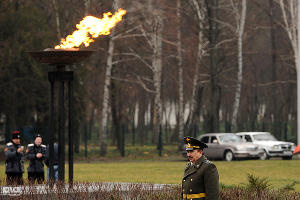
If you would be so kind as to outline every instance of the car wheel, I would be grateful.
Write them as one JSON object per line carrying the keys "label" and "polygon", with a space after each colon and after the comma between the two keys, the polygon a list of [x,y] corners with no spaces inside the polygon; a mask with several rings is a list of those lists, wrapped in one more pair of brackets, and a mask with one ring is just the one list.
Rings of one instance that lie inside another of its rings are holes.
{"label": "car wheel", "polygon": [[292,160],[292,156],[285,156],[281,158],[284,160]]}
{"label": "car wheel", "polygon": [[269,158],[269,157],[266,151],[264,149],[264,151],[261,157],[259,158],[262,160],[268,160]]}
{"label": "car wheel", "polygon": [[234,159],[234,155],[233,155],[232,151],[228,150],[229,151],[226,151],[224,155],[224,159],[227,161],[232,161]]}

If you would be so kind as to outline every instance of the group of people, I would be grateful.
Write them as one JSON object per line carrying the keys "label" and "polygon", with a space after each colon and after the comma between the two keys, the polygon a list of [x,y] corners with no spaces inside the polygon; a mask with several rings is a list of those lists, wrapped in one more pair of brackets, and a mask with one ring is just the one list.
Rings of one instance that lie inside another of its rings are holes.
{"label": "group of people", "polygon": [[[29,160],[28,173],[28,181],[32,184],[36,182],[40,184],[45,181],[44,172],[44,163],[49,167],[49,148],[42,144],[42,137],[39,133],[35,135],[34,144],[28,144],[24,154],[24,146],[21,146],[21,136],[20,131],[14,131],[12,134],[12,138],[10,142],[7,143],[5,149],[4,148],[5,154],[5,163],[6,181],[7,185],[23,185],[24,162],[24,158]],[[56,181],[58,174],[58,148],[57,143],[54,147],[54,170],[55,174],[54,181]],[[49,169],[47,169],[47,176],[49,180]]]}
{"label": "group of people", "polygon": [[[187,200],[196,199],[217,200],[219,195],[219,175],[216,166],[203,155],[204,148],[207,148],[207,145],[192,137],[185,137],[184,141],[186,145],[187,156],[190,162],[188,162],[184,171],[184,176],[182,180],[182,186],[181,199]],[[42,144],[42,139],[41,135],[37,134],[33,144],[29,144],[24,155],[24,148],[20,143],[20,131],[14,131],[12,135],[12,140],[7,144],[5,149],[6,165],[7,185],[18,184],[18,185],[23,184],[24,162],[24,157],[30,161],[28,169],[28,181],[31,183],[44,183],[44,161],[48,167],[49,166],[48,153],[48,148]],[[56,143],[54,146],[54,167],[55,175],[54,182],[58,174],[58,159],[56,155],[58,154],[58,147]],[[47,171],[48,179],[49,177],[49,167]]]}

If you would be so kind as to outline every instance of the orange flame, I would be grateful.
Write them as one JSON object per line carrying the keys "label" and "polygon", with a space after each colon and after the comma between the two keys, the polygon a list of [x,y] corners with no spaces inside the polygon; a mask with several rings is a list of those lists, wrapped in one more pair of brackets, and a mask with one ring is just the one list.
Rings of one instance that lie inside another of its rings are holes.
{"label": "orange flame", "polygon": [[111,30],[116,24],[122,20],[122,16],[126,14],[126,10],[124,10],[120,8],[113,16],[111,12],[105,13],[103,14],[103,18],[101,19],[96,17],[90,16],[86,16],[80,23],[76,25],[77,30],[72,33],[72,35],[68,35],[65,39],[61,39],[61,41],[60,45],[55,46],[55,49],[64,49],[78,47],[83,44],[87,47],[87,46],[91,45],[89,44],[94,41],[92,38],[96,38],[100,36],[101,35],[109,35]]}

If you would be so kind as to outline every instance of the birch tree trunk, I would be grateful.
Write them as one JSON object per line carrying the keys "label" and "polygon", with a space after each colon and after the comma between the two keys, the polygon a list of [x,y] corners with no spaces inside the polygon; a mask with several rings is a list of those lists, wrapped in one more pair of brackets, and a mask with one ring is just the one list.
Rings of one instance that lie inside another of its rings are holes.
{"label": "birch tree trunk", "polygon": [[108,53],[106,70],[103,95],[102,111],[102,115],[100,133],[100,154],[101,156],[105,156],[107,152],[107,125],[109,109],[109,89],[111,82],[112,64],[114,48],[114,41],[113,39],[114,33],[113,29],[109,38],[109,46]]}
{"label": "birch tree trunk", "polygon": [[144,99],[139,98],[138,105],[138,124],[137,131],[138,129],[138,134],[137,134],[139,139],[138,140],[141,146],[142,144],[142,147],[145,143],[146,136],[145,138],[145,136],[147,131],[145,125],[145,116],[147,111],[146,110],[146,105],[147,105],[144,100]]}
{"label": "birch tree trunk", "polygon": [[[107,61],[105,78],[103,95],[102,110],[102,118],[100,124],[100,154],[101,156],[105,156],[107,152],[107,127],[109,108],[109,89],[111,82],[111,78],[113,63],[114,43],[114,38],[115,32],[113,28],[109,37],[109,41],[108,54]],[[114,10],[118,10],[118,0],[115,0],[113,3]]]}
{"label": "birch tree trunk", "polygon": [[155,119],[154,117],[155,129],[156,134],[158,137],[158,149],[161,153],[162,147],[162,137],[161,133],[162,117],[162,111],[161,90],[161,84],[162,62],[162,39],[163,21],[161,16],[160,13],[155,16],[154,28],[155,30],[152,40],[153,44],[153,55],[152,66],[154,70],[153,79],[154,77],[155,98]]}
{"label": "birch tree trunk", "polygon": [[184,105],[183,78],[182,56],[182,52],[181,35],[181,13],[180,15],[181,9],[181,0],[177,0],[177,17],[178,21],[177,40],[177,57],[178,67],[179,87],[179,97],[178,102],[179,106],[178,119],[178,144],[178,150],[181,150],[182,143],[184,135]]}
{"label": "birch tree trunk", "polygon": [[237,122],[237,118],[239,109],[241,93],[242,83],[243,78],[242,74],[243,68],[243,39],[244,29],[246,17],[246,13],[247,7],[246,0],[242,0],[241,2],[242,4],[242,8],[241,15],[238,11],[238,5],[234,6],[233,4],[233,6],[236,11],[237,28],[237,32],[238,40],[237,39],[238,54],[237,59],[238,57],[238,67],[237,80],[237,84],[235,93],[235,97],[233,106],[232,125],[232,130],[236,132]]}

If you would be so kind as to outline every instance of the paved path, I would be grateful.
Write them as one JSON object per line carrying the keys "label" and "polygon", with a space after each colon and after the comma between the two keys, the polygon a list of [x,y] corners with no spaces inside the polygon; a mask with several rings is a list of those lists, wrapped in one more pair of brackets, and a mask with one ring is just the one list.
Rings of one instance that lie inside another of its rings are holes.
{"label": "paved path", "polygon": [[50,194],[56,192],[64,193],[73,192],[87,192],[91,193],[99,191],[112,191],[119,190],[117,191],[127,192],[137,187],[141,190],[160,190],[171,187],[178,186],[174,184],[158,184],[136,183],[120,183],[104,182],[102,183],[94,183],[78,184],[74,184],[72,189],[68,187],[70,186],[66,183],[64,187],[56,187],[56,185],[52,188],[45,184],[41,185],[25,186],[4,186],[0,187],[0,196],[17,196],[29,194],[38,194],[36,195]]}

